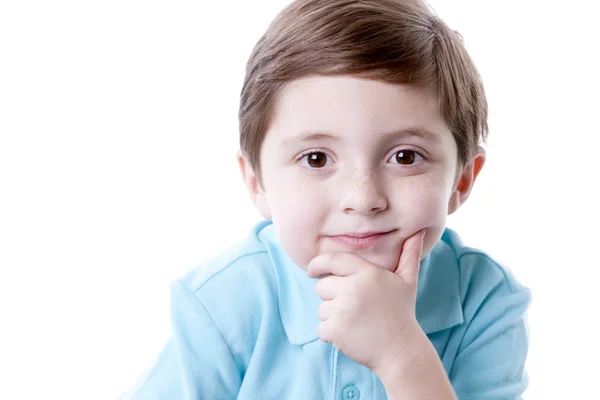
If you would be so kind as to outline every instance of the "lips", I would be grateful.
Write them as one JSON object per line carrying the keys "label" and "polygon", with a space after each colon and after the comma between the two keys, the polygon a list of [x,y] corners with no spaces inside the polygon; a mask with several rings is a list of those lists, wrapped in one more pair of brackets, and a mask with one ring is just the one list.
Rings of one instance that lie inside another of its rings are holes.
{"label": "lips", "polygon": [[340,235],[328,236],[329,239],[337,243],[349,248],[355,249],[366,248],[375,245],[375,244],[391,234],[393,231],[382,231],[378,232],[359,232],[347,233]]}
{"label": "lips", "polygon": [[383,231],[377,232],[373,231],[373,232],[353,233],[348,233],[341,235],[336,235],[339,236],[347,237],[362,238],[366,238],[372,236],[384,234],[391,232],[389,231]]}

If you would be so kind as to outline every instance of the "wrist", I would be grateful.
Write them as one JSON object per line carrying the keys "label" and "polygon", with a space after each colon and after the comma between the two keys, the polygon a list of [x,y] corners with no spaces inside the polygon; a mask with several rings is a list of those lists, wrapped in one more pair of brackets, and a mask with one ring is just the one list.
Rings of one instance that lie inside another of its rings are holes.
{"label": "wrist", "polygon": [[386,354],[387,358],[381,362],[379,370],[375,372],[385,386],[387,380],[392,381],[397,380],[399,375],[403,375],[408,370],[424,355],[431,350],[435,351],[429,339],[415,320],[414,324],[407,326],[392,345],[388,347]]}
{"label": "wrist", "polygon": [[455,400],[456,397],[436,350],[424,332],[420,328],[410,332],[412,341],[404,343],[405,350],[396,357],[380,371],[378,375],[387,392],[388,399],[442,399]]}

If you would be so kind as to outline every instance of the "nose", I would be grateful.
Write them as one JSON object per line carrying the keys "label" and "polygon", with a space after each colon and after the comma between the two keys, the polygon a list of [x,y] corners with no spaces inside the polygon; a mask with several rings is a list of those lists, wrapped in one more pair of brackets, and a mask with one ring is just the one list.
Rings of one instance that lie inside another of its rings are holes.
{"label": "nose", "polygon": [[341,197],[340,206],[341,210],[348,215],[354,213],[365,215],[374,215],[388,208],[388,202],[384,192],[382,183],[376,176],[368,172],[363,173],[358,173],[346,180],[346,184],[341,185],[340,190]]}

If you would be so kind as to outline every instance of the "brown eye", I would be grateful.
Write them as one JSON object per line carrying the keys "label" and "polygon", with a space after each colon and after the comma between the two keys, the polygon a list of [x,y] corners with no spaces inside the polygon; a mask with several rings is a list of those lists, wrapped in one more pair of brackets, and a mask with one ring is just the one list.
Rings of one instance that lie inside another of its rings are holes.
{"label": "brown eye", "polygon": [[328,157],[325,153],[321,152],[314,152],[312,153],[306,154],[303,158],[307,159],[306,160],[307,165],[311,168],[322,168],[326,166],[328,161]]}
{"label": "brown eye", "polygon": [[406,149],[407,150],[401,150],[395,153],[392,157],[390,161],[393,163],[404,165],[411,165],[424,158],[415,151]]}

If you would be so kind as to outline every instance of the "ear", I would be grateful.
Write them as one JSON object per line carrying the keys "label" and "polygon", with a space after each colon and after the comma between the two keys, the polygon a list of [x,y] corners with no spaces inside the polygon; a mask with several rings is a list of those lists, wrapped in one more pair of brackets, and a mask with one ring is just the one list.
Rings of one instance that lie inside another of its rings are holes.
{"label": "ear", "polygon": [[257,176],[248,159],[239,149],[237,155],[237,159],[241,174],[250,196],[252,202],[264,219],[271,219],[270,211],[267,202],[266,193],[258,176]]}
{"label": "ear", "polygon": [[461,174],[458,178],[448,204],[448,213],[449,215],[455,212],[461,205],[465,203],[472,189],[476,179],[484,165],[486,158],[485,150],[480,146],[475,156],[464,168]]}

